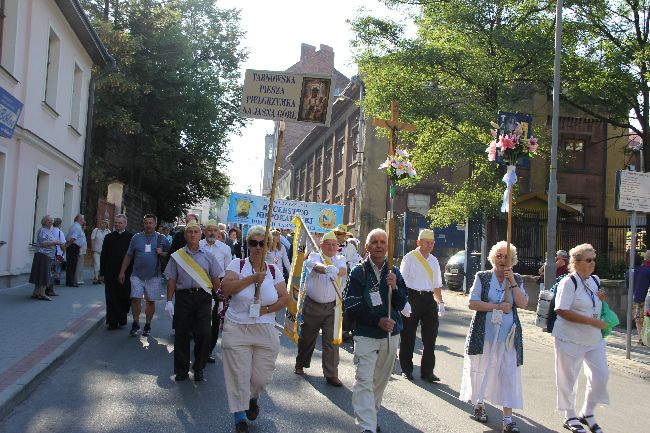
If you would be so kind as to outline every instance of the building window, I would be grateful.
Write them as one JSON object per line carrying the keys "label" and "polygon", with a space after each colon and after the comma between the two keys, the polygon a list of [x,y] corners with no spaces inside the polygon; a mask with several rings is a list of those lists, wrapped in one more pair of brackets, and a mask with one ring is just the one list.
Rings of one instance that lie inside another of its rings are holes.
{"label": "building window", "polygon": [[306,174],[306,189],[309,195],[311,193],[312,187],[312,183],[313,165],[310,160],[307,165]]}
{"label": "building window", "polygon": [[324,153],[323,175],[323,179],[326,180],[331,177],[332,161],[332,151],[331,136],[326,142]]}
{"label": "building window", "polygon": [[17,10],[18,0],[0,0],[0,64],[8,73],[13,73],[15,57],[16,36],[18,31],[17,24]]}
{"label": "building window", "polygon": [[562,167],[567,170],[584,170],[586,167],[586,153],[587,141],[582,138],[567,138],[562,141],[563,146],[560,148],[564,148],[566,160]]}
{"label": "building window", "polygon": [[48,44],[46,70],[45,85],[44,102],[55,110],[56,106],[58,80],[60,53],[60,40],[52,28],[50,28]]}
{"label": "building window", "polygon": [[349,164],[357,161],[358,157],[359,147],[359,112],[357,111],[348,119],[349,131],[350,131],[349,138],[348,147],[347,145],[348,152],[348,156],[347,160]]}
{"label": "building window", "polygon": [[314,174],[314,185],[317,186],[320,184],[321,180],[321,176],[323,168],[322,165],[322,148],[320,148],[316,150],[316,158]]}
{"label": "building window", "polygon": [[351,189],[349,192],[349,204],[346,208],[346,212],[348,216],[347,220],[349,225],[350,224],[355,224],[356,200],[357,200],[356,193],[355,189]]}
{"label": "building window", "polygon": [[65,181],[64,186],[63,209],[62,217],[63,223],[62,225],[66,232],[70,226],[72,222],[73,218],[73,185]]}
{"label": "building window", "polygon": [[82,85],[83,73],[81,69],[75,61],[73,77],[72,98],[71,110],[70,119],[70,124],[76,131],[80,131],[80,109],[81,105]]}
{"label": "building window", "polygon": [[39,169],[37,173],[34,206],[34,214],[32,243],[36,244],[36,233],[41,226],[40,222],[43,216],[45,216],[47,212],[49,185],[49,174]]}
{"label": "building window", "polygon": [[334,161],[334,172],[337,173],[342,169],[345,147],[345,131],[344,127],[343,127],[336,131],[336,136],[334,156],[335,160]]}

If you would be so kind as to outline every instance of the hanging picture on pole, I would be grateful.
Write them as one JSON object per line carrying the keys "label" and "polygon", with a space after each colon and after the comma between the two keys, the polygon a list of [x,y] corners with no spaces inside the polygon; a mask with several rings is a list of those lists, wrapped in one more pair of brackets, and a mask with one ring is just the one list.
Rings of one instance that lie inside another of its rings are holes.
{"label": "hanging picture on pole", "polygon": [[240,113],[241,117],[265,119],[279,121],[307,123],[329,126],[333,101],[333,91],[334,77],[320,74],[300,74],[278,71],[246,70]]}

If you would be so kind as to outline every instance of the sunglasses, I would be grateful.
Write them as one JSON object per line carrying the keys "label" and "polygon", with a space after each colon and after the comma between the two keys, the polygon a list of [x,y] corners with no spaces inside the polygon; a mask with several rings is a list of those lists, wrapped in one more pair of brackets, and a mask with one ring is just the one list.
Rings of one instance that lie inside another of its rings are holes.
{"label": "sunglasses", "polygon": [[596,262],[596,258],[589,258],[582,260],[577,260],[579,261],[583,261],[587,263],[591,263],[594,262],[594,263]]}
{"label": "sunglasses", "polygon": [[251,239],[247,241],[249,247],[264,247],[265,241],[263,240],[259,241],[252,239]]}

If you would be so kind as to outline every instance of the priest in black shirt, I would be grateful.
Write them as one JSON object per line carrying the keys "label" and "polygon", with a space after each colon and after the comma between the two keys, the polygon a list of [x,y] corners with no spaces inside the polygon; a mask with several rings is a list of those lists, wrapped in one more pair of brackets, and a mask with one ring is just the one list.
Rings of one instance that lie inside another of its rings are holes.
{"label": "priest in black shirt", "polygon": [[132,265],[127,270],[124,284],[120,284],[118,280],[118,276],[120,272],[123,258],[126,253],[133,234],[126,230],[127,222],[127,217],[123,214],[117,214],[114,220],[114,231],[105,236],[100,259],[100,276],[104,276],[106,302],[107,308],[106,321],[109,330],[114,330],[127,324],[127,315],[131,306],[130,293],[131,289],[130,284],[130,277]]}

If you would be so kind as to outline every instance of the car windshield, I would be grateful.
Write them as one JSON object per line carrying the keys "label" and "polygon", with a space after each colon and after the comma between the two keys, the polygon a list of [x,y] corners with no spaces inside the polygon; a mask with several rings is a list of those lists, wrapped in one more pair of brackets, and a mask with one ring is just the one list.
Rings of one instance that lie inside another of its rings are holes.
{"label": "car windshield", "polygon": [[450,258],[448,262],[449,265],[453,265],[464,264],[465,258],[465,251],[459,251]]}

